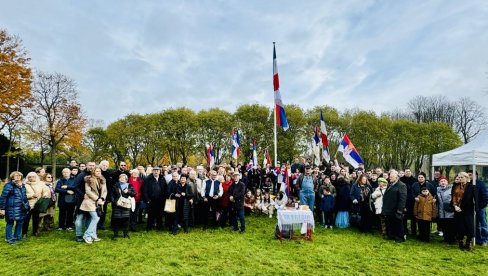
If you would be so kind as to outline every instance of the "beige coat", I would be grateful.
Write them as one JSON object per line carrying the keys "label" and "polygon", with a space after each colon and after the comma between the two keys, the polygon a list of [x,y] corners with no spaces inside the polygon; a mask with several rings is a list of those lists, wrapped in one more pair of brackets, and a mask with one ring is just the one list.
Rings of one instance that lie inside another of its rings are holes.
{"label": "beige coat", "polygon": [[[101,177],[102,178],[97,178],[93,176],[86,176],[84,180],[85,180],[85,194],[86,196],[81,205],[79,210],[90,212],[96,211],[97,201],[99,198],[103,198],[104,202],[106,200],[107,192],[106,182],[105,178]],[[101,190],[100,195],[98,190]]]}
{"label": "beige coat", "polygon": [[[49,189],[45,184],[44,182],[40,181],[38,182],[27,182],[25,183],[27,199],[31,208],[32,209],[40,197],[41,198],[51,198],[51,194]],[[34,199],[34,195],[36,196]]]}

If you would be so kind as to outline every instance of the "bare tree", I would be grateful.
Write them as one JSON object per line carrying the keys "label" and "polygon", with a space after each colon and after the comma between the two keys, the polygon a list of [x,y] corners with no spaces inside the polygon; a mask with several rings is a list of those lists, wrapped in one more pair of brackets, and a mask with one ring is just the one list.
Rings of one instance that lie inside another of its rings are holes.
{"label": "bare tree", "polygon": [[448,124],[449,126],[454,127],[456,108],[456,104],[450,101],[445,97],[441,95],[428,97],[422,96],[417,96],[408,102],[408,107],[414,119],[414,121],[418,123],[423,122],[427,123],[432,122],[443,122]]}
{"label": "bare tree", "polygon": [[456,112],[455,127],[456,132],[462,137],[464,143],[468,143],[473,138],[484,129],[487,122],[487,119],[482,107],[477,103],[473,100],[467,97],[461,98],[457,104]]}
{"label": "bare tree", "polygon": [[77,99],[78,95],[75,82],[62,74],[56,73],[52,74],[48,73],[38,72],[32,87],[33,105],[30,111],[30,119],[38,123],[35,129],[31,128],[30,130],[38,134],[41,144],[45,143],[49,147],[52,165],[52,174],[56,175],[56,154],[59,147],[66,143],[81,143],[82,133],[86,120],[81,110],[81,107]]}

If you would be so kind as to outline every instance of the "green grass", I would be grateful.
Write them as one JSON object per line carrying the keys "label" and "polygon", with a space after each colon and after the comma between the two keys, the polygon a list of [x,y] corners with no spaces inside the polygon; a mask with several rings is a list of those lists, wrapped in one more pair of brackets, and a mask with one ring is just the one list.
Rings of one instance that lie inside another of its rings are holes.
{"label": "green grass", "polygon": [[[279,241],[274,238],[274,228],[276,220],[263,217],[252,216],[247,218],[247,232],[242,235],[227,229],[209,230],[205,232],[200,229],[191,229],[190,233],[173,236],[166,232],[143,232],[131,233],[131,239],[110,240],[111,231],[99,231],[102,242],[89,244],[74,242],[74,232],[59,232],[55,230],[49,233],[44,233],[39,237],[29,237],[26,241],[13,246],[4,242],[0,243],[0,275],[89,275],[139,275],[172,274],[184,275],[199,274],[303,274],[314,275],[318,274],[337,275],[363,274],[406,275],[433,274],[445,275],[464,274],[485,274],[488,268],[486,261],[488,256],[487,249],[478,247],[472,252],[462,252],[455,246],[444,245],[437,236],[429,245],[411,240],[401,244],[383,240],[379,235],[362,234],[352,229],[340,230],[325,230],[317,226],[312,241]],[[3,242],[5,222],[1,221],[0,231]]]}

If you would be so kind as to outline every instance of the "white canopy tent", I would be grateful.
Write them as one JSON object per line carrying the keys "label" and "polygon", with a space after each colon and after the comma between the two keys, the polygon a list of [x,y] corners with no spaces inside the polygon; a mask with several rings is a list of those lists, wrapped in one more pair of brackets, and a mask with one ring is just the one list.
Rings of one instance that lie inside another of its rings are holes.
{"label": "white canopy tent", "polygon": [[433,155],[432,162],[432,166],[458,166],[463,165],[484,166],[488,166],[488,131],[484,131],[479,133],[475,139],[468,143],[464,145],[449,151]]}

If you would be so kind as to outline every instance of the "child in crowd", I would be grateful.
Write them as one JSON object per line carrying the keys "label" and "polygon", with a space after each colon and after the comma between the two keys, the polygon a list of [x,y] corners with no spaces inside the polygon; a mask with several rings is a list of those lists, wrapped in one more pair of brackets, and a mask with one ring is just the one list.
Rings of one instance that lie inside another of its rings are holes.
{"label": "child in crowd", "polygon": [[377,218],[377,222],[379,220],[381,228],[381,233],[384,237],[386,234],[386,224],[385,217],[382,213],[383,200],[383,196],[387,186],[388,182],[386,179],[381,177],[382,178],[378,178],[377,183],[378,181],[378,186],[372,194],[371,197],[374,203],[375,210],[375,214]]}
{"label": "child in crowd", "polygon": [[269,215],[269,218],[273,218],[272,217],[274,210],[274,204],[275,204],[273,199],[271,199],[269,192],[266,192],[265,191],[264,196],[261,202],[261,209],[263,213]]}
{"label": "child in crowd", "polygon": [[421,193],[416,199],[414,207],[414,215],[418,222],[419,232],[419,240],[426,242],[430,241],[429,233],[430,235],[430,224],[433,218],[437,217],[437,210],[435,201],[433,197],[426,186],[421,188]]}
{"label": "child in crowd", "polygon": [[280,191],[277,196],[275,200],[275,208],[278,210],[285,209],[286,205],[287,205],[288,199],[285,193],[281,191]]}
{"label": "child in crowd", "polygon": [[260,189],[256,189],[256,192],[254,197],[255,199],[254,209],[258,212],[262,212],[261,203],[264,197]]}
{"label": "child in crowd", "polygon": [[245,214],[247,215],[254,211],[255,209],[255,205],[256,201],[255,198],[250,190],[248,190],[244,198],[244,206]]}
{"label": "child in crowd", "polygon": [[326,187],[323,189],[323,193],[321,197],[320,207],[321,207],[322,220],[324,223],[324,228],[334,229],[333,228],[334,221],[333,219],[334,201],[334,196],[333,196],[329,187]]}

